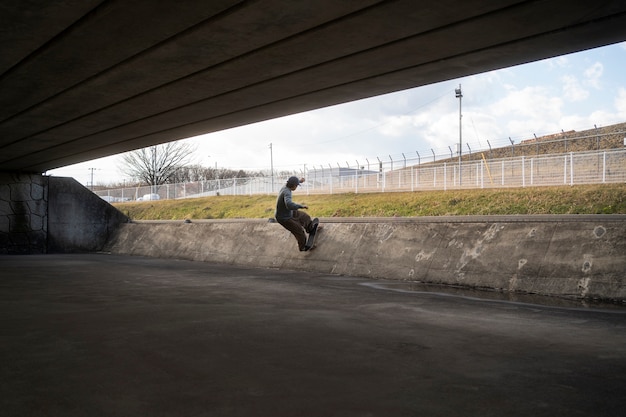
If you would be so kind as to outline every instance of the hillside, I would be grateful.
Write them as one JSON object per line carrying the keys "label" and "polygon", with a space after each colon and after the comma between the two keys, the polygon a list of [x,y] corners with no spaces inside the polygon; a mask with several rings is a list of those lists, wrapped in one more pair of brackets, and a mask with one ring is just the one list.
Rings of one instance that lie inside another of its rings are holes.
{"label": "hillside", "polygon": [[[308,195],[295,191],[293,200],[309,205],[309,214],[319,217],[370,217],[468,215],[562,214],[626,214],[626,184],[609,184],[605,185],[592,185],[549,187],[537,187],[506,189],[433,191],[398,193]],[[113,204],[132,219],[138,220],[230,219],[237,218],[269,218],[274,215],[275,195],[254,195],[250,196],[222,196],[191,199],[120,203]]]}
{"label": "hillside", "polygon": [[[518,156],[530,156],[576,152],[593,151],[605,149],[610,149],[623,148],[626,135],[626,122],[599,128],[581,131],[569,131],[522,140],[520,143],[509,146],[496,148],[485,152],[483,152],[486,159],[497,159]],[[472,154],[467,153],[461,158],[464,160],[471,160],[482,159],[480,151]]]}
{"label": "hillside", "polygon": [[[301,190],[294,193],[295,201],[308,203],[311,215],[319,217],[360,217],[472,215],[559,214],[626,214],[626,184],[568,186],[434,191],[358,194],[305,195]],[[117,207],[131,218],[137,220],[229,219],[236,218],[268,218],[273,216],[275,195],[253,195],[249,196],[222,196],[191,199],[142,202],[114,203]],[[626,122],[605,127],[577,132],[573,131],[533,138],[511,146],[498,148],[485,152],[485,159],[495,159],[522,155],[526,156],[623,148],[626,135]],[[464,154],[463,160],[479,159],[483,157],[480,153]]]}

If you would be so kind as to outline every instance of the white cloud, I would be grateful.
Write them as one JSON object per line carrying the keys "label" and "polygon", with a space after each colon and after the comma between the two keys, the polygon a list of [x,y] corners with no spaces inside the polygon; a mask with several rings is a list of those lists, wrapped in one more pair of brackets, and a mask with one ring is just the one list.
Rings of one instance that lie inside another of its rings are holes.
{"label": "white cloud", "polygon": [[478,144],[480,148],[485,148],[488,146],[487,139],[491,142],[495,139],[502,138],[507,132],[503,131],[496,117],[482,111],[482,109],[478,109],[478,112],[471,111],[473,112],[464,115],[464,131],[463,135],[466,139],[464,140],[473,144]]}
{"label": "white cloud", "polygon": [[618,91],[617,95],[614,99],[613,104],[614,105],[613,109],[607,109],[595,110],[588,114],[574,114],[563,116],[560,120],[560,125],[565,126],[571,129],[589,129],[592,125],[605,126],[624,122],[626,119],[626,88],[621,87]]}
{"label": "white cloud", "polygon": [[476,118],[480,120],[480,135],[491,139],[491,144],[506,140],[510,137],[515,141],[532,137],[533,133],[544,134],[559,131],[559,121],[562,115],[563,102],[561,98],[552,96],[548,87],[533,86],[509,91],[505,97],[481,109]]}
{"label": "white cloud", "polygon": [[[589,120],[590,116],[586,115],[564,115],[559,119],[558,123],[559,129],[570,130],[579,130],[580,128],[587,129],[594,124],[592,123],[590,124]],[[598,118],[595,118],[595,123],[600,123]],[[557,129],[553,132],[544,132],[547,133],[555,133],[559,131]]]}
{"label": "white cloud", "polygon": [[404,135],[408,129],[414,129],[414,117],[407,115],[403,115],[399,116],[389,116],[385,117],[382,125],[377,129],[383,136],[396,137],[400,137]]}
{"label": "white cloud", "polygon": [[506,97],[497,101],[489,106],[488,111],[496,116],[503,116],[535,120],[546,119],[552,119],[560,115],[562,104],[562,99],[550,96],[548,91],[545,87],[531,86],[509,92]]}
{"label": "white cloud", "polygon": [[563,68],[568,67],[570,62],[567,56],[560,56],[558,57],[557,57],[546,60],[546,62],[548,65],[549,69],[558,68]]}
{"label": "white cloud", "polygon": [[566,75],[560,78],[563,85],[562,88],[564,98],[570,101],[577,102],[583,101],[589,97],[589,92],[583,87],[581,83],[576,77],[570,75]]}
{"label": "white cloud", "polygon": [[604,68],[601,62],[596,62],[584,71],[584,74],[586,78],[586,85],[589,85],[595,88],[600,88],[600,78],[602,77]]}
{"label": "white cloud", "polygon": [[421,133],[428,146],[436,148],[442,148],[447,145],[452,144],[458,141],[458,136],[459,124],[458,113],[449,113],[435,118],[431,117],[427,120],[425,120],[425,124]]}
{"label": "white cloud", "polygon": [[582,119],[586,121],[586,124],[581,124],[581,126],[586,126],[587,129],[594,124],[598,126],[605,126],[623,122],[624,118],[619,116],[618,114],[609,112],[604,110],[599,110],[592,113],[587,117]]}
{"label": "white cloud", "polygon": [[618,115],[622,120],[626,119],[626,88],[622,87],[621,87],[618,92],[618,96],[616,97],[614,102],[616,110]]}

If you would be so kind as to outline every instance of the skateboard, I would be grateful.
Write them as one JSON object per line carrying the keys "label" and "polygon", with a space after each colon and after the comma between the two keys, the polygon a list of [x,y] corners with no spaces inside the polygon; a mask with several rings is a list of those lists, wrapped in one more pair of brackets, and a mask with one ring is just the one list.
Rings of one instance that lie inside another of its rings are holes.
{"label": "skateboard", "polygon": [[316,234],[319,228],[319,219],[315,217],[312,221],[313,227],[312,231],[309,234],[309,236],[305,245],[305,250],[308,251],[314,249],[315,245],[315,240]]}

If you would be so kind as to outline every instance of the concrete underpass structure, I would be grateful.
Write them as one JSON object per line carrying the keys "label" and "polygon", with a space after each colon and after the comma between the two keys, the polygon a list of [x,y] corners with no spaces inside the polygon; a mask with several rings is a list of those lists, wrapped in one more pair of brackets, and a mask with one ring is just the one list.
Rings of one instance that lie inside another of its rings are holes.
{"label": "concrete underpass structure", "polygon": [[79,0],[59,2],[35,0],[27,2],[3,2],[1,11],[2,38],[0,62],[0,170],[41,173],[54,168],[152,145],[341,103],[602,46],[626,40],[626,4],[621,0],[585,1],[552,0],[536,1],[504,0],[459,1],[445,0],[417,4],[414,0],[304,1],[181,0],[177,2]]}
{"label": "concrete underpass structure", "polygon": [[[210,1],[34,0],[0,3],[0,325],[0,409],[3,416],[347,416],[529,416],[586,415],[621,416],[626,406],[626,316],[622,309],[587,310],[579,299],[596,298],[625,301],[626,223],[624,216],[555,216],[417,219],[327,220],[315,251],[299,254],[292,236],[277,224],[259,221],[168,223],[135,223],[72,179],[44,176],[50,169],[157,144],[309,110],[614,43],[626,40],[626,1],[441,0],[434,2],[362,0],[356,1],[214,0]],[[495,289],[512,294],[527,292],[576,298],[578,303],[546,307],[535,302],[485,301],[472,297],[383,289],[372,278]]]}
{"label": "concrete underpass structure", "polygon": [[[151,145],[304,111],[618,42],[626,39],[626,4],[621,1],[475,1],[447,0],[418,5],[410,0],[342,2],[330,1],[305,2],[224,0],[205,2],[183,0],[175,3],[101,1],[37,2],[3,4],[0,66],[0,254],[98,251],[111,243],[111,236],[148,226],[127,224],[128,219],[72,180],[41,175],[45,170]],[[569,283],[548,292],[609,297],[623,297],[621,258],[608,263],[611,254],[623,253],[623,228],[620,218],[578,221],[542,220],[520,228],[519,223],[460,221],[359,224],[329,224],[326,246],[346,248],[338,251],[319,248],[320,263],[278,261],[280,267],[316,266],[328,272],[403,279],[416,279],[527,291],[539,288],[528,276],[551,276],[556,271],[572,271]],[[539,262],[529,254],[521,253],[502,269],[504,282],[480,283],[470,271],[475,263],[486,264],[480,242],[485,242],[493,227],[500,246],[512,251],[541,242],[554,251],[551,268],[546,257]],[[395,271],[383,260],[369,267],[347,248],[354,242],[362,242],[360,252],[379,245],[377,234],[395,230],[383,241],[396,242],[368,261],[389,257],[402,265]],[[261,266],[271,266],[272,253],[256,255],[235,242],[229,246]],[[556,240],[569,225],[579,229],[570,235],[572,251],[545,236],[553,232]],[[275,226],[258,224],[253,231],[272,241]],[[425,262],[446,243],[450,251],[437,262]],[[219,248],[205,258],[220,261]],[[192,225],[216,230],[227,225]],[[442,261],[449,254],[455,265]],[[564,258],[573,261],[563,269]]]}

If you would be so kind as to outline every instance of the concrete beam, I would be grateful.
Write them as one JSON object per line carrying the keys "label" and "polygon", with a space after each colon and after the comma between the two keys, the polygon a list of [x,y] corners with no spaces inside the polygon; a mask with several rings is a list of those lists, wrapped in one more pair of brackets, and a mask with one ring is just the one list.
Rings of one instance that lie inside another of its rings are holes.
{"label": "concrete beam", "polygon": [[0,170],[36,172],[125,151],[304,111],[595,47],[626,40],[626,3],[618,0],[595,2],[556,0],[540,1],[492,0],[472,1],[448,0],[416,4],[413,0],[340,2],[329,0],[302,2],[275,0],[256,2],[225,0],[206,2],[184,0],[174,3],[148,1],[67,2],[51,5],[42,0],[2,6],[3,47],[0,58]]}

